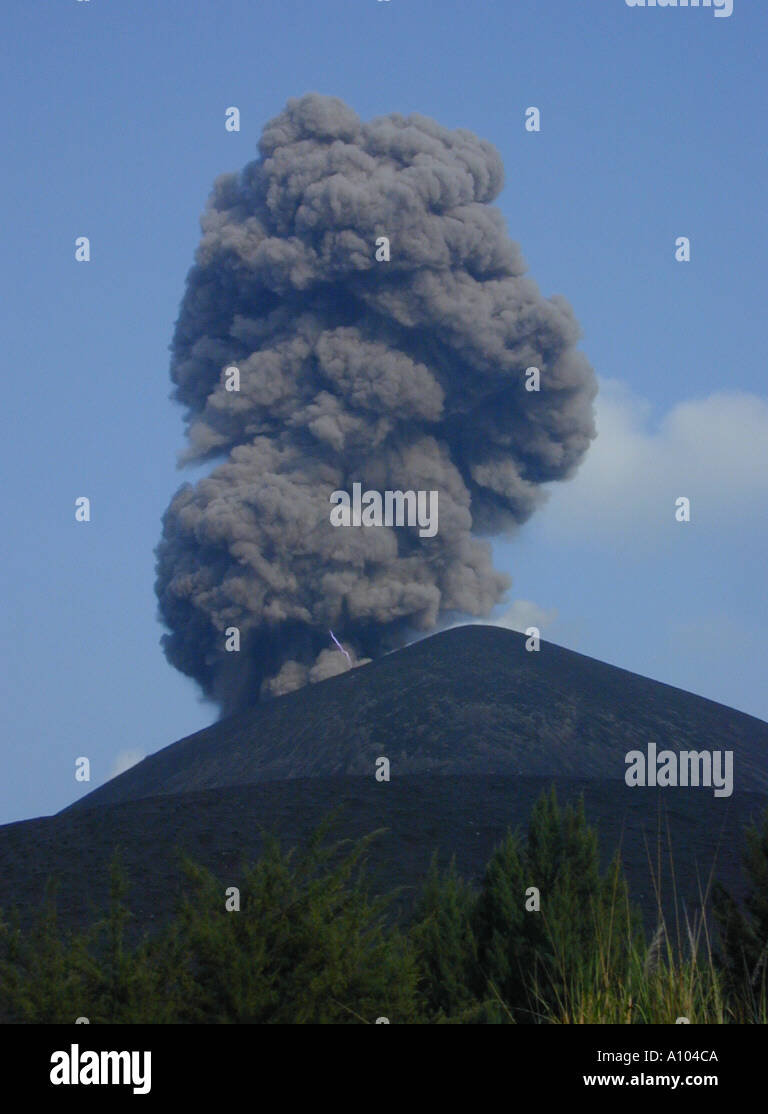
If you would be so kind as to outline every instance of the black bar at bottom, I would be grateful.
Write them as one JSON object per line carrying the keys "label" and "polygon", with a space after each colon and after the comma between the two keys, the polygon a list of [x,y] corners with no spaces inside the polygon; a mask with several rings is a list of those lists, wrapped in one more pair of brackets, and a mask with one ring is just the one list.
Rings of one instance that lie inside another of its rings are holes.
{"label": "black bar at bottom", "polygon": [[0,1070],[6,1095],[17,1087],[25,1099],[45,1096],[54,1110],[58,1101],[129,1098],[228,1102],[244,1092],[257,1105],[304,1097],[315,1104],[324,1098],[358,1107],[389,1100],[401,1108],[406,1094],[460,1087],[474,1090],[476,1102],[495,1083],[501,1083],[510,1102],[526,1097],[541,1100],[554,1094],[592,1099],[601,1092],[660,1093],[714,1093],[719,1100],[756,1089],[765,1072],[765,1032],[760,1026],[400,1026],[382,1023],[369,1033],[364,1026],[0,1026]]}

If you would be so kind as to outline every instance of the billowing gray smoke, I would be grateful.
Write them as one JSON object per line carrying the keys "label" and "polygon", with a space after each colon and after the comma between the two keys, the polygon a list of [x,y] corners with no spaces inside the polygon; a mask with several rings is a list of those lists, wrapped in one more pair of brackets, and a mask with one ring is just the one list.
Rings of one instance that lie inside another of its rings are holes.
{"label": "billowing gray smoke", "polygon": [[[466,130],[447,130],[427,117],[390,115],[364,123],[339,99],[312,94],[294,100],[264,129],[257,160],[217,180],[202,221],[203,235],[190,271],[172,345],[173,396],[187,408],[188,444],[183,460],[214,462],[210,477],[179,489],[164,516],[156,583],[167,657],[227,713],[350,667],[329,636],[331,628],[357,663],[400,645],[454,613],[486,616],[507,590],[509,580],[492,568],[489,544],[472,535],[505,533],[526,519],[545,497],[542,484],[571,475],[594,435],[592,405],[596,388],[593,371],[576,346],[580,332],[569,305],[560,297],[545,298],[524,274],[525,265],[492,202],[502,188],[503,170],[496,149]],[[364,491],[439,491],[439,532],[422,538],[414,527],[335,527],[329,522],[331,493],[358,483]],[[526,368],[541,369],[541,391],[526,390]],[[228,652],[226,630],[239,628],[240,652]],[[228,389],[228,367],[240,369],[240,391]],[[380,237],[389,238],[391,258],[386,262]]]}

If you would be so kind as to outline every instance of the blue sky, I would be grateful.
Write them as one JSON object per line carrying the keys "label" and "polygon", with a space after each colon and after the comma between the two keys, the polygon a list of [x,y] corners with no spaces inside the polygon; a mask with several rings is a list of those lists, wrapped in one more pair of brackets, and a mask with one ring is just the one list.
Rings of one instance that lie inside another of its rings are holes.
{"label": "blue sky", "polygon": [[[731,18],[716,18],[713,9],[629,9],[622,0],[524,0],[466,3],[449,0],[284,0],[264,6],[241,0],[60,0],[56,5],[29,0],[5,12],[2,67],[4,248],[0,295],[4,363],[2,567],[5,623],[0,756],[0,823],[56,811],[127,763],[211,722],[216,713],[162,657],[153,586],[160,517],[180,481],[181,410],[169,401],[168,345],[198,233],[198,220],[214,177],[252,159],[262,126],[290,98],[312,90],[342,97],[362,116],[419,111],[450,127],[468,127],[497,145],[508,173],[498,204],[541,289],[568,297],[584,330],[583,346],[601,379],[597,440],[582,471],[513,539],[496,542],[497,562],[513,575],[513,617],[540,617],[545,638],[768,719],[766,569],[768,472],[765,282],[766,76],[763,56],[768,10],[759,0],[736,0]],[[76,524],[73,499],[85,493],[92,500],[93,522]],[[524,130],[524,110],[534,104],[543,113],[540,135]],[[674,497],[692,498],[692,522],[675,523]],[[74,781],[74,761],[81,754],[91,759],[91,784]],[[674,242],[680,235],[691,237],[691,263],[675,263]],[[92,262],[74,262],[74,239],[90,236]],[[225,131],[224,112],[231,104],[241,108],[241,132]]]}

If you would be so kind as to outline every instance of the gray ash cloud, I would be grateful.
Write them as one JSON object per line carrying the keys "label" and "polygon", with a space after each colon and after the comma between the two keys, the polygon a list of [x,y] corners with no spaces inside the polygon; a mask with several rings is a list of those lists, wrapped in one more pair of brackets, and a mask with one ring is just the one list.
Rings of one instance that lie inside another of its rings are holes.
{"label": "gray ash cloud", "polygon": [[[312,94],[293,100],[264,128],[255,162],[218,178],[201,221],[202,235],[186,285],[172,344],[173,396],[186,408],[187,462],[210,462],[210,476],[178,490],[166,511],[157,556],[157,591],[167,660],[194,679],[225,714],[349,667],[327,633],[331,627],[356,660],[375,657],[436,626],[449,614],[486,615],[503,596],[510,580],[493,568],[488,537],[514,530],[543,502],[548,482],[571,476],[593,438],[594,373],[577,346],[580,331],[569,304],[559,296],[545,298],[532,281],[493,201],[504,183],[501,161],[493,146],[464,129],[448,130],[427,117],[391,115],[364,122],[337,98]],[[439,491],[439,533],[430,539],[404,527],[335,528],[329,523],[329,494],[358,482],[366,489]],[[241,652],[226,652],[224,631],[235,625],[241,632]],[[541,368],[541,392],[524,390],[527,367]],[[226,391],[224,368],[239,367],[240,392]],[[376,239],[389,237],[392,261],[376,262]]]}

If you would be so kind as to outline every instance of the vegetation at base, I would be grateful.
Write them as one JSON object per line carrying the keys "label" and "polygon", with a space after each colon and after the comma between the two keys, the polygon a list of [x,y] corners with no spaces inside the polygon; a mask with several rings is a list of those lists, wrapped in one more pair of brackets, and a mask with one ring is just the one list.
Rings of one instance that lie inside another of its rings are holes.
{"label": "vegetation at base", "polygon": [[477,888],[462,880],[453,863],[441,870],[436,856],[407,925],[391,918],[391,897],[371,897],[366,879],[366,857],[377,832],[357,842],[329,842],[329,821],[301,851],[284,851],[275,839],[266,839],[260,858],[243,872],[240,911],[226,911],[224,884],[200,865],[185,862],[186,884],[173,919],[156,934],[129,948],[125,941],[127,884],[117,857],[112,865],[109,909],[85,931],[65,934],[57,921],[55,888],[51,887],[35,927],[24,930],[13,911],[0,920],[0,1022],[71,1023],[83,1015],[92,1023],[375,1023],[380,1017],[396,1024],[673,1023],[681,1016],[693,1023],[765,1022],[768,943],[768,817],[748,832],[745,868],[750,888],[743,908],[718,884],[712,890],[711,913],[686,926],[685,943],[673,940],[662,917],[649,940],[628,894],[618,852],[605,872],[600,870],[597,839],[584,814],[583,805],[559,807],[554,790],[537,801],[525,836],[511,831],[493,853]]}

